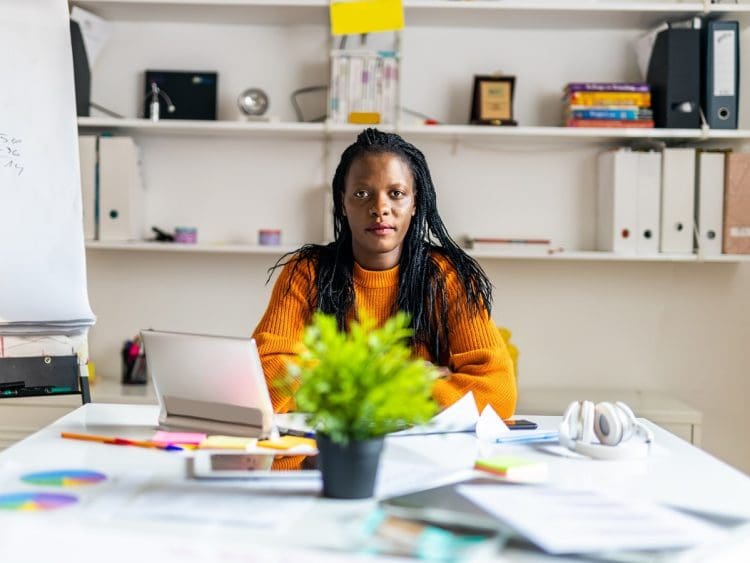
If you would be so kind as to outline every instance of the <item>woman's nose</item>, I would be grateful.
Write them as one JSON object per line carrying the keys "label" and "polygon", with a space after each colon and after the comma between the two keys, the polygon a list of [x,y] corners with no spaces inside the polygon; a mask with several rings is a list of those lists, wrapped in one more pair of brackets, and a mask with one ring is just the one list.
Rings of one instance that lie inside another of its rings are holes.
{"label": "woman's nose", "polygon": [[387,194],[381,194],[376,196],[370,211],[371,215],[374,216],[386,215],[389,214],[390,208],[390,203],[388,199]]}

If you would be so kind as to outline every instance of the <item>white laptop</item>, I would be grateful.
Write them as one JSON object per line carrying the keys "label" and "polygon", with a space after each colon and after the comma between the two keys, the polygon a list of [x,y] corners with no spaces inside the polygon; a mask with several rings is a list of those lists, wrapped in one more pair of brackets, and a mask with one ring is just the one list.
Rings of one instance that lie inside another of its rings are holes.
{"label": "white laptop", "polygon": [[154,384],[160,406],[159,423],[166,428],[207,432],[216,434],[264,438],[270,436],[274,430],[272,405],[254,339],[147,330],[141,331],[145,347],[148,372]]}

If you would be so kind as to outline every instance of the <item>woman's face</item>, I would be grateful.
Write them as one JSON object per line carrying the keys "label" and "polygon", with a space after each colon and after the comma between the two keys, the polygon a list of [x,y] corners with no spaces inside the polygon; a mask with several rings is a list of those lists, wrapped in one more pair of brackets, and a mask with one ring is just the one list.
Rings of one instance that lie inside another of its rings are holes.
{"label": "woman's face", "polygon": [[353,161],[346,177],[343,198],[343,210],[352,233],[354,258],[363,268],[371,270],[381,270],[390,268],[398,264],[404,239],[412,218],[416,212],[416,194],[413,176],[409,167],[401,158],[391,153],[365,154]]}

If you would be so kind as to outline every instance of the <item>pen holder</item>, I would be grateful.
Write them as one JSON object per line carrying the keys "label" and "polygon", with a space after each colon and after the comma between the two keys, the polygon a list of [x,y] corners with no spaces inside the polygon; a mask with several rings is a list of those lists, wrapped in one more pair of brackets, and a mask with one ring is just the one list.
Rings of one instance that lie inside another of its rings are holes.
{"label": "pen holder", "polygon": [[122,353],[121,376],[121,383],[127,385],[133,384],[140,385],[147,383],[147,367],[145,351],[142,344],[137,338],[135,341],[126,341],[123,347]]}

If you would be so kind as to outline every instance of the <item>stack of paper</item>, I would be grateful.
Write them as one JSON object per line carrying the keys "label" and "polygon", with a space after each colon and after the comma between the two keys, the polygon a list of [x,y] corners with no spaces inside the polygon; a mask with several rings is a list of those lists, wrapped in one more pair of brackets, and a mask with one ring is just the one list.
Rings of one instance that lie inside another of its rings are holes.
{"label": "stack of paper", "polygon": [[[84,332],[94,321],[87,293],[75,109],[69,18],[66,4],[49,0],[15,3],[4,8],[0,31],[0,51],[15,53],[4,69],[3,87],[0,91],[0,106],[3,110],[3,125],[0,134],[0,259],[0,335],[74,334]],[[29,84],[44,84],[46,88],[29,88]]]}

